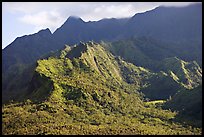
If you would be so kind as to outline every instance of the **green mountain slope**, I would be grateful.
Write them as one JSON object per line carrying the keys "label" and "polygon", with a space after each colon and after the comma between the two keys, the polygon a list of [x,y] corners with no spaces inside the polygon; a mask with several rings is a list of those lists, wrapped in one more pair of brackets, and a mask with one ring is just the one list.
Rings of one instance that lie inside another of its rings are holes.
{"label": "green mountain slope", "polygon": [[167,99],[171,96],[172,96],[180,90],[191,89],[192,89],[202,84],[202,70],[198,64],[195,61],[191,62],[186,62],[176,57],[172,57],[170,58],[166,58],[157,64],[157,69],[161,71],[148,79],[149,81],[149,86],[146,86],[148,87],[142,89],[142,91],[146,96],[147,97],[154,100],[157,99]]}
{"label": "green mountain slope", "polygon": [[27,89],[28,89],[26,96],[27,100],[22,102],[6,104],[3,107],[2,112],[2,130],[3,134],[201,134],[201,128],[192,128],[188,126],[184,127],[180,124],[173,121],[176,117],[177,113],[169,110],[164,110],[159,107],[145,105],[143,95],[137,92],[148,86],[150,79],[160,74],[153,73],[149,70],[126,62],[119,57],[114,56],[99,44],[92,42],[82,43],[76,46],[69,47],[46,59],[38,60],[37,63],[34,74]]}
{"label": "green mountain slope", "polygon": [[133,63],[135,65],[150,69],[153,73],[145,80],[144,79],[141,81],[147,81],[147,85],[143,88],[142,86],[141,90],[146,96],[152,100],[159,99],[167,99],[175,94],[179,90],[186,89],[192,89],[196,87],[202,83],[202,70],[196,61],[187,62],[179,58],[183,56],[179,49],[177,49],[175,44],[171,43],[165,43],[160,41],[145,37],[133,37],[125,40],[121,40],[114,42],[110,43],[106,43],[102,42],[102,46],[109,51],[114,55],[119,56],[126,61]]}
{"label": "green mountain slope", "polygon": [[178,57],[174,57],[172,58],[167,58],[161,61],[158,67],[158,69],[166,72],[171,75],[172,78],[176,81],[181,84],[185,87],[189,89],[196,87],[202,83],[202,70],[199,65],[198,65],[196,61],[188,62],[186,62],[182,60],[177,58]]}

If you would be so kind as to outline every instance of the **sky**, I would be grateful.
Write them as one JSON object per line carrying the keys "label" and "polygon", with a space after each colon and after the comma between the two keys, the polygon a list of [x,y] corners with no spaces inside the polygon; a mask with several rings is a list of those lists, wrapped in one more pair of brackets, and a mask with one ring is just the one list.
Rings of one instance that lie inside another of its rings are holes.
{"label": "sky", "polygon": [[89,21],[96,21],[105,18],[118,18],[131,17],[138,13],[144,12],[155,8],[159,6],[174,6],[178,7],[185,6],[196,2],[2,2],[2,49],[4,48],[12,42],[18,37],[35,33],[37,33],[39,30],[49,28],[52,33],[58,28],[66,21],[69,16],[77,16],[81,18],[86,22]]}

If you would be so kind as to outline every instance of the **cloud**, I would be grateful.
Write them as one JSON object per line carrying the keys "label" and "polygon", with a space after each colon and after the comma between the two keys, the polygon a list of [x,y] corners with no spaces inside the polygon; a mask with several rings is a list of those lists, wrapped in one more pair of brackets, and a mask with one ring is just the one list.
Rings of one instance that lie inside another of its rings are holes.
{"label": "cloud", "polygon": [[55,11],[42,11],[40,12],[39,12],[35,14],[27,14],[22,17],[18,18],[19,20],[20,21],[27,24],[33,25],[35,27],[35,31],[38,30],[45,28],[50,28],[52,32],[56,29],[56,25],[57,27],[58,25],[63,23],[64,22],[64,18],[61,17],[60,13],[59,13]]}
{"label": "cloud", "polygon": [[169,6],[183,6],[191,4],[193,2],[137,2],[48,2],[19,2],[12,2],[7,3],[3,2],[3,8],[8,6],[7,10],[12,13],[20,12],[22,15],[19,19],[21,22],[33,25],[37,28],[44,28],[48,27],[52,30],[56,29],[56,27],[60,27],[63,23],[69,16],[73,15],[81,17],[84,21],[94,21],[99,20],[103,18],[115,18],[130,17],[137,13],[142,12],[146,12],[144,11],[150,10],[160,5]]}
{"label": "cloud", "polygon": [[110,18],[115,17],[113,18],[129,17],[134,15],[138,8],[137,7],[135,11],[135,7],[130,3],[99,3],[94,2],[84,3],[73,3],[67,2],[69,3],[30,3],[22,4],[21,2],[19,6],[15,5],[18,3],[13,3],[9,8],[12,13],[18,12],[22,13],[22,16],[21,16],[17,19],[23,23],[24,23],[32,25],[35,27],[35,31],[38,30],[49,27],[52,32],[62,25],[65,20],[70,16],[73,15],[81,17],[84,21],[94,21],[99,20],[103,18]]}
{"label": "cloud", "polygon": [[132,6],[130,4],[128,5],[118,5],[108,4],[110,5],[105,4],[102,4],[98,5],[92,5],[91,9],[88,5],[86,5],[80,6],[80,11],[82,12],[71,12],[74,14],[80,17],[85,21],[96,21],[105,18],[114,18],[129,17],[133,15],[134,15],[134,11]]}
{"label": "cloud", "polygon": [[40,3],[32,2],[3,2],[3,10],[6,10],[4,11],[12,13],[14,14],[20,12],[29,14],[32,13],[36,12],[43,9],[40,8],[42,8],[42,4],[40,7]]}
{"label": "cloud", "polygon": [[199,3],[197,2],[155,2],[160,5],[170,7],[168,6],[181,7],[185,6],[195,3]]}

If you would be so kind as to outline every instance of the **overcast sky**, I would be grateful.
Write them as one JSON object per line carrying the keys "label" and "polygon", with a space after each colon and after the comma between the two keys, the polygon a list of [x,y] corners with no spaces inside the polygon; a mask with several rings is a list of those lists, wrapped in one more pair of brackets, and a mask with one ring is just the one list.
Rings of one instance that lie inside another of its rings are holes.
{"label": "overcast sky", "polygon": [[190,4],[194,2],[48,2],[2,2],[2,49],[9,44],[14,41],[16,37],[20,37],[21,36],[35,33],[42,29],[49,28],[52,33],[64,23],[68,17],[72,15],[81,17],[85,21],[95,21],[99,20],[103,18],[116,18],[129,17],[133,16],[137,13],[144,12],[148,10],[154,9],[154,8],[162,5],[165,6],[185,6]]}

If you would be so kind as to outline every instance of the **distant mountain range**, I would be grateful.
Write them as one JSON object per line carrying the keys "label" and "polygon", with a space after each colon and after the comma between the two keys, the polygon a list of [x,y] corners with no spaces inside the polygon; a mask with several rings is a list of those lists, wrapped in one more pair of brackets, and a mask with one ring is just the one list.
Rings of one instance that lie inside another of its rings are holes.
{"label": "distant mountain range", "polygon": [[31,61],[35,61],[45,54],[51,51],[55,51],[59,49],[63,49],[65,44],[71,45],[81,42],[79,41],[86,42],[92,40],[99,42],[102,40],[111,42],[114,41],[124,39],[131,37],[139,37],[143,36],[152,38],[166,43],[168,42],[168,46],[172,46],[184,52],[184,57],[181,58],[187,61],[196,60],[200,65],[202,61],[201,55],[202,41],[202,4],[195,4],[189,6],[180,8],[178,7],[159,7],[152,10],[143,13],[139,13],[130,18],[118,19],[113,18],[111,19],[103,19],[98,21],[88,22],[84,22],[81,18],[71,17],[68,18],[65,23],[52,34],[49,29],[42,30],[35,34],[23,36],[16,39],[4,49],[2,50],[3,68],[3,72],[8,70],[11,65],[18,63],[26,64]]}

